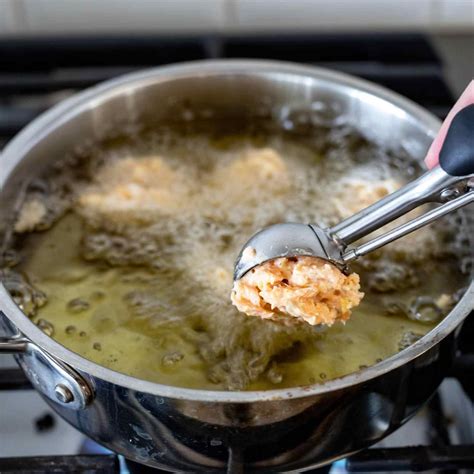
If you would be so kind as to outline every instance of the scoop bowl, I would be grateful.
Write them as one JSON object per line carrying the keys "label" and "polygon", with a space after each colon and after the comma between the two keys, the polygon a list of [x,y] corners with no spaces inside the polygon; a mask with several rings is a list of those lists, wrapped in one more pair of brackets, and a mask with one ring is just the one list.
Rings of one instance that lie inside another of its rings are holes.
{"label": "scoop bowl", "polygon": [[237,259],[234,270],[234,280],[240,279],[249,271],[255,267],[267,261],[283,257],[311,256],[327,260],[335,264],[343,271],[346,267],[342,259],[342,249],[326,230],[314,225],[298,223],[282,223],[270,226],[253,235],[244,246]]}

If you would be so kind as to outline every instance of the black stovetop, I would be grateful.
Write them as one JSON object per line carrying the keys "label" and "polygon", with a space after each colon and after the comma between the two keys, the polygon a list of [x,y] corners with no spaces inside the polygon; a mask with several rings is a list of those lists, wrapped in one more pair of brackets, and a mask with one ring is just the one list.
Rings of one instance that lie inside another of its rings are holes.
{"label": "black stovetop", "polygon": [[[409,98],[428,109],[441,118],[445,117],[453,103],[453,98],[443,78],[443,65],[430,43],[424,36],[418,34],[274,35],[169,37],[151,36],[141,37],[0,39],[0,146],[37,115],[60,100],[77,91],[120,74],[143,68],[190,60],[225,58],[254,58],[293,61],[331,68],[365,78],[383,85]],[[418,471],[430,469],[441,469],[445,472],[455,472],[462,468],[474,469],[474,446],[452,446],[446,428],[447,420],[436,395],[428,406],[432,434],[430,446],[405,447],[367,450],[348,459],[347,470],[354,472],[400,471]],[[120,469],[118,458],[112,454],[29,458],[0,458],[0,473],[26,472],[45,473],[119,473]],[[461,335],[459,353],[450,376],[458,378],[472,398],[474,393],[474,321],[472,317]],[[0,369],[0,390],[31,389],[30,385],[20,369]]]}
{"label": "black stovetop", "polygon": [[247,36],[146,37],[58,38],[0,39],[0,139],[5,141],[40,113],[69,94],[120,74],[144,68],[190,60],[225,58],[245,58],[272,59],[298,62],[331,68],[365,78],[390,88],[424,106],[440,117],[445,116],[453,102],[453,98],[443,79],[442,65],[436,53],[430,44],[423,36],[416,34],[279,35],[275,34]]}

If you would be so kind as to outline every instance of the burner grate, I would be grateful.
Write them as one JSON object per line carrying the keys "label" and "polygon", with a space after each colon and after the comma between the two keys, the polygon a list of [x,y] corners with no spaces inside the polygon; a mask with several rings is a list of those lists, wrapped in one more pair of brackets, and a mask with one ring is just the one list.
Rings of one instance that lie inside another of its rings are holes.
{"label": "burner grate", "polygon": [[120,473],[120,466],[118,456],[112,454],[110,455],[83,455],[61,456],[19,457],[21,458],[0,458],[0,473],[5,474],[52,474],[56,473],[61,474],[115,474]]}
{"label": "burner grate", "polygon": [[0,139],[7,140],[36,116],[64,97],[85,88],[124,73],[148,67],[199,59],[232,58],[253,58],[292,61],[331,68],[358,76],[379,83],[404,95],[430,110],[441,118],[445,117],[454,100],[444,81],[441,62],[427,39],[419,34],[381,34],[322,35],[315,34],[291,35],[164,37],[157,36],[105,38],[54,38],[8,39],[0,40]]}
{"label": "burner grate", "polygon": [[0,368],[0,391],[9,390],[15,390],[32,389],[33,387],[21,368]]}
{"label": "burner grate", "polygon": [[441,470],[446,474],[449,472],[457,473],[459,469],[474,469],[474,445],[457,445],[455,446],[420,446],[396,448],[391,448],[369,449],[348,459],[347,466],[349,472],[357,472],[361,473],[386,471],[393,472],[419,472],[433,470]]}

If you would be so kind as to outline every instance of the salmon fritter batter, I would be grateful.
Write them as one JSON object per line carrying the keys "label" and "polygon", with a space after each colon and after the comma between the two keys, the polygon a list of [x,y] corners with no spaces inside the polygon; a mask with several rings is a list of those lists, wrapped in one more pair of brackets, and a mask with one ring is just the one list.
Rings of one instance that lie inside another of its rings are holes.
{"label": "salmon fritter batter", "polygon": [[349,319],[352,309],[358,305],[364,296],[360,291],[359,276],[355,273],[346,276],[334,265],[322,259],[312,257],[303,256],[288,258],[279,258],[263,263],[252,270],[235,282],[231,295],[231,300],[238,310],[248,315],[278,321],[287,325],[304,322],[311,325],[322,325],[331,326],[337,321],[343,322]]}

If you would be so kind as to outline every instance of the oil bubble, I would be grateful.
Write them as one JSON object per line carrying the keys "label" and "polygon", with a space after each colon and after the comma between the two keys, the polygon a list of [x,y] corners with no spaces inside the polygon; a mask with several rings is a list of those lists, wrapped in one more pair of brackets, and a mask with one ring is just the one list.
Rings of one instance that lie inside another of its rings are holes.
{"label": "oil bubble", "polygon": [[408,316],[408,309],[404,303],[391,301],[389,302],[384,304],[384,306],[385,310],[388,315],[399,315]]}
{"label": "oil bubble", "polygon": [[474,266],[472,257],[468,256],[469,257],[463,257],[461,260],[460,266],[460,270],[463,274],[468,275],[472,274],[474,269]]}
{"label": "oil bubble", "polygon": [[46,294],[29,283],[26,277],[19,273],[9,268],[0,269],[0,278],[5,287],[12,297],[15,302],[26,315],[33,318],[37,313],[38,309],[46,305],[48,300]]}
{"label": "oil bubble", "polygon": [[442,318],[443,314],[441,309],[431,297],[423,296],[418,296],[411,304],[409,307],[408,316],[409,318],[422,323],[432,324],[438,321]]}
{"label": "oil bubble", "polygon": [[10,268],[15,266],[19,263],[21,259],[19,253],[11,249],[9,249],[4,251],[2,255],[0,257],[0,267],[10,267]]}
{"label": "oil bubble", "polygon": [[95,301],[99,301],[105,298],[106,294],[105,292],[99,290],[97,291],[93,291],[95,292],[91,293],[90,298]]}
{"label": "oil bubble", "polygon": [[39,319],[36,324],[45,334],[51,337],[54,335],[54,326],[48,321],[44,319]]}
{"label": "oil bubble", "polygon": [[404,264],[391,262],[389,266],[383,264],[383,268],[373,272],[370,276],[368,285],[370,289],[379,293],[388,293],[403,289],[415,287],[419,285],[419,280],[413,269]]}
{"label": "oil bubble", "polygon": [[324,101],[320,100],[318,101],[314,101],[311,105],[310,119],[313,125],[318,125],[334,127],[334,126],[341,125],[346,121],[344,116],[342,112],[342,103],[335,101]]}
{"label": "oil bubble", "polygon": [[116,321],[110,317],[110,311],[106,308],[100,308],[94,312],[90,320],[90,322],[95,332],[100,333],[104,333],[109,332],[114,329],[117,325]]}
{"label": "oil bubble", "polygon": [[181,352],[177,351],[167,354],[165,354],[162,359],[162,365],[167,366],[171,366],[182,360],[184,356]]}
{"label": "oil bubble", "polygon": [[65,328],[65,330],[66,334],[71,335],[75,334],[77,330],[76,326],[70,325]]}
{"label": "oil bubble", "polygon": [[207,378],[211,383],[216,384],[216,385],[221,383],[222,379],[219,374],[217,370],[214,368],[212,368],[208,370],[207,374]]}
{"label": "oil bubble", "polygon": [[267,372],[267,377],[270,382],[274,384],[280,384],[283,380],[283,374],[279,371],[275,365],[272,365],[268,371]]}
{"label": "oil bubble", "polygon": [[70,312],[75,313],[80,313],[86,311],[90,308],[90,303],[87,301],[81,298],[77,298],[70,300],[67,304],[67,308]]}

